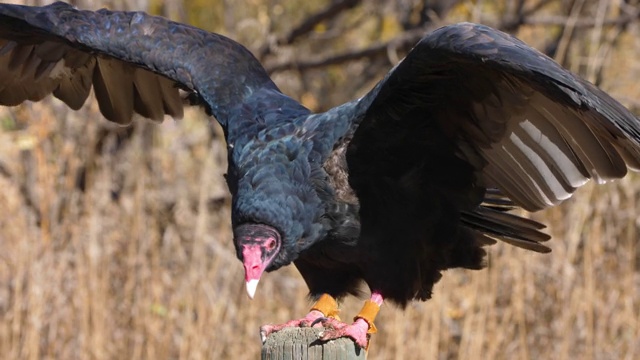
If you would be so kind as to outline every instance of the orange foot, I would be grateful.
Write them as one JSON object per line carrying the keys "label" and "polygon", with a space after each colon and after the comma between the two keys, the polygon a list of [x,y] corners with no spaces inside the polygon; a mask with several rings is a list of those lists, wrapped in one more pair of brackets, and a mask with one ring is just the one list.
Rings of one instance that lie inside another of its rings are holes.
{"label": "orange foot", "polygon": [[354,324],[346,324],[336,320],[328,319],[323,322],[326,328],[320,335],[320,339],[325,341],[342,337],[348,337],[354,340],[359,347],[368,350],[369,342],[371,335],[377,332],[374,321],[378,313],[383,301],[382,295],[374,291],[372,294],[371,299],[366,301],[363,307],[359,313],[354,319]]}
{"label": "orange foot", "polygon": [[321,324],[326,328],[319,335],[320,340],[326,341],[343,337],[348,337],[354,340],[361,348],[368,349],[371,334],[376,333],[376,328],[373,322],[383,302],[383,298],[381,294],[374,291],[372,294],[371,299],[366,301],[361,311],[354,319],[354,323],[348,324],[341,322],[337,315],[339,311],[335,300],[327,294],[323,294],[305,317],[301,319],[290,321],[286,323],[278,325],[263,325],[260,330],[261,338],[264,343],[269,335],[288,327],[312,327]]}
{"label": "orange foot", "polygon": [[265,325],[260,328],[260,334],[262,342],[264,343],[269,335],[288,327],[312,327],[316,325],[320,326],[320,323],[329,319],[335,320],[338,319],[338,308],[337,303],[334,298],[327,294],[323,294],[312,307],[309,312],[304,318],[287,322],[283,324],[276,324],[278,325],[271,324]]}

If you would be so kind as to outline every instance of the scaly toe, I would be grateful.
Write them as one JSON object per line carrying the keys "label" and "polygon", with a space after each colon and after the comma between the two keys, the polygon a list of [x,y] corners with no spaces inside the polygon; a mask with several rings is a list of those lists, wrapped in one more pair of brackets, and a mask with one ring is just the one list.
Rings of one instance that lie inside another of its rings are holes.
{"label": "scaly toe", "polygon": [[315,310],[308,313],[304,318],[296,320],[289,321],[283,324],[270,324],[264,325],[260,327],[260,335],[263,345],[266,340],[268,336],[285,328],[290,327],[311,327],[315,325],[319,319],[325,319],[324,315],[320,312]]}
{"label": "scaly toe", "polygon": [[352,324],[346,324],[336,320],[330,319],[323,323],[326,329],[319,333],[319,340],[326,341],[336,339],[343,337],[348,337],[354,340],[357,345],[365,349],[368,347],[369,340],[369,336],[367,332],[369,327],[367,323],[361,320],[358,320]]}

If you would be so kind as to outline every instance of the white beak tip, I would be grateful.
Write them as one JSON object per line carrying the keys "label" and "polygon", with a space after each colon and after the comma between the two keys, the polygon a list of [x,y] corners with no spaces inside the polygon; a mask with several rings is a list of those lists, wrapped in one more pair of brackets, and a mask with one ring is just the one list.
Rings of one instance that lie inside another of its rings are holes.
{"label": "white beak tip", "polygon": [[250,299],[253,299],[256,291],[259,280],[257,279],[246,280],[246,290],[248,295]]}

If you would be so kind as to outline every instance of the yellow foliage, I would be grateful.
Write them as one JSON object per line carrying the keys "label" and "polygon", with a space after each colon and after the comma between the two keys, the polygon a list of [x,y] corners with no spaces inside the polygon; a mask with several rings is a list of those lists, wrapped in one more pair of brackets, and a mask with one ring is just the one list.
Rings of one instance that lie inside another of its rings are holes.
{"label": "yellow foliage", "polygon": [[386,41],[391,39],[397,36],[402,30],[402,28],[395,15],[394,14],[390,14],[382,17],[382,21],[380,35],[380,41]]}

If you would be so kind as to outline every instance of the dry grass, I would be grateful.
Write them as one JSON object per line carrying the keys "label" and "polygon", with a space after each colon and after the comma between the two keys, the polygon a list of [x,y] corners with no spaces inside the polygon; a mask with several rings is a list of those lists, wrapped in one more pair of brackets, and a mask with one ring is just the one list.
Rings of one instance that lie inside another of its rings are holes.
{"label": "dry grass", "polygon": [[[98,129],[105,126],[93,105],[75,113],[52,101],[0,111],[0,182],[0,353],[3,359],[257,359],[260,347],[257,328],[263,323],[284,321],[304,314],[308,307],[305,284],[292,267],[264,277],[254,302],[245,296],[242,269],[233,252],[229,224],[228,197],[222,177],[226,159],[220,133],[212,137],[206,122],[195,111],[180,122],[166,121],[161,127],[140,122],[130,143],[115,152],[113,135],[99,143]],[[378,319],[379,334],[374,337],[369,359],[640,359],[640,254],[639,231],[640,177],[636,175],[606,186],[587,186],[563,205],[534,217],[550,224],[552,254],[534,254],[501,244],[490,248],[490,268],[480,272],[450,271],[436,287],[433,301],[412,304],[405,312],[386,305]],[[76,187],[76,178],[84,166],[89,180],[84,192]],[[636,99],[630,83],[608,87]],[[348,317],[357,311],[361,303],[351,298],[343,310]],[[611,74],[625,69],[612,67]]]}
{"label": "dry grass", "polygon": [[[2,163],[14,176],[0,178],[0,352],[11,359],[118,359],[127,358],[170,359],[256,358],[260,347],[257,332],[260,323],[284,321],[303,314],[307,307],[304,283],[291,268],[265,277],[254,301],[250,303],[244,293],[242,269],[232,250],[229,227],[228,201],[222,178],[225,158],[220,137],[212,139],[213,150],[207,150],[211,140],[204,121],[190,119],[157,127],[141,126],[128,147],[114,155],[108,153],[109,140],[100,154],[92,154],[98,121],[84,121],[84,117],[98,118],[91,110],[77,114],[38,104],[24,107],[17,112],[34,119],[26,129],[2,134]],[[501,244],[492,248],[489,269],[480,272],[450,271],[437,287],[434,300],[415,304],[404,312],[386,306],[379,320],[380,334],[375,338],[370,358],[467,358],[636,359],[640,354],[640,288],[637,205],[640,192],[638,176],[601,187],[588,186],[562,207],[539,216],[552,224],[553,254],[533,254]],[[75,173],[85,161],[90,164],[91,185],[83,193],[74,186]],[[348,300],[346,314],[354,314],[359,303]],[[123,187],[118,201],[112,200],[112,190]],[[62,113],[57,120],[52,109]],[[153,137],[143,135],[155,129]]]}

